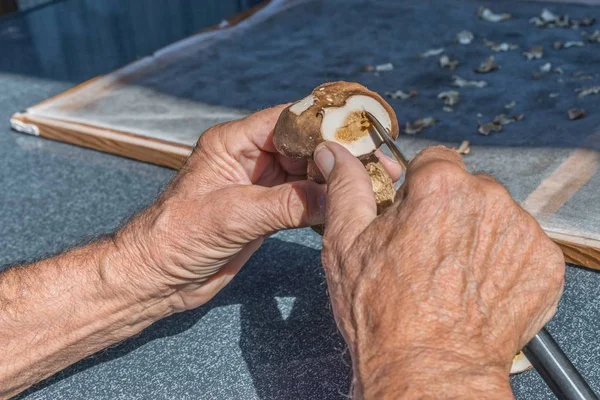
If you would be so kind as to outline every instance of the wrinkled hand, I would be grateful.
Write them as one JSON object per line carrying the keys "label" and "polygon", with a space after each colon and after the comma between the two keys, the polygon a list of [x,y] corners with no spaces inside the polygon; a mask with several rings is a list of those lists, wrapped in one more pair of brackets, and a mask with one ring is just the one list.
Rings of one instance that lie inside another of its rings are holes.
{"label": "wrinkled hand", "polygon": [[[229,282],[262,243],[265,237],[280,230],[316,225],[323,222],[325,198],[325,187],[306,180],[306,161],[288,159],[277,153],[272,141],[273,128],[285,104],[256,113],[246,118],[213,127],[202,135],[188,161],[156,203],[137,217],[116,236],[122,248],[135,248],[136,264],[141,266],[142,274],[158,286],[155,290],[160,293],[167,293],[174,311],[181,311],[197,307],[205,303]],[[385,157],[385,164],[398,180],[401,169]]]}
{"label": "wrinkled hand", "polygon": [[[422,152],[410,163],[405,181],[393,206],[378,218],[368,176],[359,163],[339,145],[330,143],[318,147],[315,158],[328,182],[327,207],[323,257],[335,318],[352,352],[355,375],[355,396],[369,398],[466,397],[499,397],[502,389],[510,391],[508,376],[512,358],[552,317],[562,292],[565,265],[561,251],[546,235],[535,220],[514,201],[506,189],[487,175],[472,175],[467,172],[461,158],[453,151],[438,146]],[[470,387],[468,393],[456,393],[466,381]]]}
{"label": "wrinkled hand", "polygon": [[272,143],[272,130],[281,111],[285,107],[280,106],[251,115],[243,119],[212,127],[201,136],[191,156],[156,203],[140,215],[116,237],[127,247],[139,249],[140,265],[163,292],[168,292],[175,311],[189,310],[205,303],[227,284],[262,243],[265,237],[279,230],[321,223],[324,191],[321,186],[306,180],[306,162],[287,159],[277,153]]}

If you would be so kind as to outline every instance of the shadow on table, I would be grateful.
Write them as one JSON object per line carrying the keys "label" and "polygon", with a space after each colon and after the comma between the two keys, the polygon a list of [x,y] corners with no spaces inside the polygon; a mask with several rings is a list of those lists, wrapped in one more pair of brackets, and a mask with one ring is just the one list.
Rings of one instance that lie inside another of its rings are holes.
{"label": "shadow on table", "polygon": [[328,300],[324,275],[320,262],[320,251],[303,246],[270,238],[251,259],[236,279],[214,299],[205,306],[188,312],[177,314],[156,323],[138,335],[114,347],[102,351],[77,363],[31,388],[17,398],[23,398],[94,366],[122,357],[154,340],[183,333],[191,328],[213,308],[240,303],[241,333],[239,344],[259,398],[264,399],[303,398],[336,399],[349,390],[351,369],[344,343],[335,326]]}

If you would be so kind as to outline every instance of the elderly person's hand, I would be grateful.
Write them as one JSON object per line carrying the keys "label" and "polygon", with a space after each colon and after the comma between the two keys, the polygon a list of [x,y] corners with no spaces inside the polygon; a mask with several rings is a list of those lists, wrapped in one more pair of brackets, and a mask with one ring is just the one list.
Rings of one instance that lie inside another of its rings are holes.
{"label": "elderly person's hand", "polygon": [[410,162],[405,182],[394,205],[378,218],[369,179],[361,164],[339,145],[328,143],[317,148],[315,159],[328,182],[327,207],[323,259],[335,317],[351,351],[355,373],[354,390],[357,398],[499,398],[511,395],[508,376],[512,358],[553,316],[562,291],[565,265],[561,251],[546,235],[535,220],[514,201],[506,189],[489,176],[468,174],[460,157],[453,151],[439,147],[427,149]]}
{"label": "elderly person's hand", "polygon": [[[171,294],[169,298],[174,311],[192,309],[207,302],[224,286],[228,283],[268,235],[280,230],[322,224],[325,204],[325,187],[306,180],[306,161],[288,159],[277,153],[272,141],[273,128],[284,106],[278,106],[249,116],[244,119],[215,126],[202,135],[191,157],[155,205],[146,210],[115,237],[125,247],[139,250],[132,255],[140,261],[136,263],[158,286],[158,291]],[[383,155],[384,164],[395,179],[399,178],[402,169]]]}

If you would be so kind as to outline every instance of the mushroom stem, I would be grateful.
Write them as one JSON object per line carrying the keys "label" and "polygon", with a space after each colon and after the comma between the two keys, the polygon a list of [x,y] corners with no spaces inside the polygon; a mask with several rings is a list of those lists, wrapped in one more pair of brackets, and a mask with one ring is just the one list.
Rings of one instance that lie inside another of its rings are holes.
{"label": "mushroom stem", "polygon": [[[376,155],[372,155],[368,158],[361,161],[370,177],[377,206],[377,215],[381,214],[392,205],[395,199],[396,192],[392,178],[379,160]],[[318,167],[312,159],[308,160],[307,171],[307,179],[322,184],[326,182]],[[314,231],[323,236],[324,229],[323,225],[312,226]]]}

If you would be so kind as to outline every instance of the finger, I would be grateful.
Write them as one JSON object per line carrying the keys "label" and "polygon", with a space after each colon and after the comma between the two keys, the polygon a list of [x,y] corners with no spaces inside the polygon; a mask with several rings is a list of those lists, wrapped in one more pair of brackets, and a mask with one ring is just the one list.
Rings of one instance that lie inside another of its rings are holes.
{"label": "finger", "polygon": [[242,250],[231,260],[223,267],[220,268],[215,274],[211,276],[203,283],[201,288],[197,290],[196,296],[200,297],[198,304],[205,304],[229,283],[241,269],[249,259],[260,247],[264,241],[264,237],[261,237],[252,241],[242,248]]}
{"label": "finger", "polygon": [[[262,152],[261,155],[252,162],[244,163],[247,165],[243,165],[252,183],[267,187],[271,187],[285,183],[297,179],[289,178],[301,176],[306,180],[307,166],[307,160],[290,160],[279,154],[273,154]],[[241,160],[240,163],[244,164]]]}
{"label": "finger", "polygon": [[[240,120],[233,122],[226,131],[225,138],[225,145],[229,153],[233,155],[236,159],[244,153],[246,153],[254,148],[263,151],[273,153],[277,152],[272,140],[273,130],[281,112],[289,105],[283,104],[254,113]],[[240,140],[240,135],[242,135],[245,140]],[[251,145],[249,149],[248,144]]]}
{"label": "finger", "polygon": [[433,146],[422,151],[409,162],[407,173],[407,178],[409,174],[425,166],[438,162],[447,162],[460,168],[466,171],[465,165],[460,155],[455,151],[443,146]]}
{"label": "finger", "polygon": [[380,161],[383,166],[390,175],[393,181],[393,182],[397,182],[401,178],[403,171],[404,171],[402,167],[396,159],[388,156],[381,151],[381,149],[378,149],[375,154]]}
{"label": "finger", "polygon": [[315,162],[328,183],[325,232],[324,239],[330,242],[338,243],[344,248],[351,245],[355,238],[375,219],[377,210],[371,180],[362,163],[343,147],[337,143],[327,142],[318,146],[315,152]]}
{"label": "finger", "polygon": [[307,159],[291,159],[280,154],[276,154],[276,159],[279,164],[286,173],[290,175],[306,175],[307,169]]}
{"label": "finger", "polygon": [[232,210],[228,214],[225,230],[229,232],[238,232],[244,235],[244,240],[250,240],[282,230],[311,226],[323,223],[325,212],[325,201],[326,187],[310,181],[303,180],[287,183],[270,188],[254,186],[237,187],[234,197],[226,206]]}
{"label": "finger", "polygon": [[222,132],[225,151],[240,163],[249,176],[258,176],[257,172],[263,164],[276,164],[281,167],[282,172],[294,175],[299,175],[306,172],[306,161],[289,159],[278,153],[273,143],[273,131],[280,114],[289,104],[283,104],[254,113],[243,119],[221,126],[220,131]]}
{"label": "finger", "polygon": [[414,202],[419,203],[423,200],[432,196],[448,195],[448,191],[457,187],[467,181],[471,176],[468,172],[460,156],[455,151],[442,146],[436,146],[425,149],[410,161],[406,173],[405,180],[399,192],[400,194],[396,203],[400,200],[404,203],[410,199]]}

